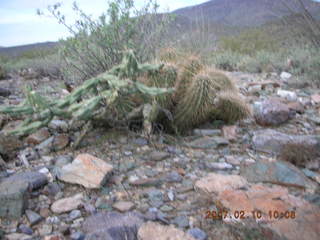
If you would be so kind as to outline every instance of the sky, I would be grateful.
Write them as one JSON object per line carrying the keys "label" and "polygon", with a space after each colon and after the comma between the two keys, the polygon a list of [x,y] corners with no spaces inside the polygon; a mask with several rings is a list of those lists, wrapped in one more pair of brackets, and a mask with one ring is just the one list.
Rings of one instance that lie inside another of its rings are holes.
{"label": "sky", "polygon": [[[72,4],[75,0],[0,0],[0,47],[6,47],[48,41],[57,41],[70,35],[65,27],[59,24],[55,18],[48,16],[38,16],[36,13],[37,9],[45,10],[48,5],[52,5],[57,2],[62,2],[61,12],[65,15],[68,22],[75,21],[76,17],[72,9]],[[96,18],[106,11],[108,0],[76,0],[79,7],[94,18]],[[158,0],[161,11],[174,10],[179,8],[199,4],[208,0]],[[145,0],[134,0],[137,7],[144,5]]]}

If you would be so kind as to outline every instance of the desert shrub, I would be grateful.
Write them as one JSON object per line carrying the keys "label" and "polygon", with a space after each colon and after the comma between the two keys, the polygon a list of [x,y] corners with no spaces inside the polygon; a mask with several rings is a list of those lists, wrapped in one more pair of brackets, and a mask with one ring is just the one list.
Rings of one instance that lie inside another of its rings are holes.
{"label": "desert shrub", "polygon": [[140,9],[136,9],[133,0],[110,0],[107,11],[98,18],[100,19],[94,20],[82,10],[74,3],[73,9],[79,18],[74,25],[68,25],[65,20],[65,16],[61,14],[59,10],[60,4],[56,4],[48,7],[49,12],[56,17],[59,22],[67,27],[73,37],[61,41],[62,47],[60,50],[61,56],[64,63],[64,74],[68,79],[77,81],[87,79],[108,70],[113,66],[120,63],[123,56],[123,52],[127,49],[133,49],[139,61],[144,62],[154,56],[156,49],[161,46],[162,41],[165,37],[166,29],[166,25],[170,20],[170,15],[157,14],[159,5],[153,0],[149,0],[145,6]]}
{"label": "desert shrub", "polygon": [[231,52],[235,52],[246,55],[253,55],[257,52],[262,50],[267,51],[273,51],[277,50],[276,43],[269,35],[258,29],[251,29],[242,32],[239,34],[235,36],[229,36],[220,38],[220,44],[219,44],[222,48],[226,50],[230,50]]}
{"label": "desert shrub", "polygon": [[0,80],[5,78],[7,74],[6,75],[6,71],[0,64]]}
{"label": "desert shrub", "polygon": [[216,66],[217,68],[228,71],[234,71],[239,69],[239,65],[241,61],[242,55],[238,53],[230,51],[231,50],[223,50],[225,51],[220,51],[214,52],[212,58],[211,56],[210,62]]}

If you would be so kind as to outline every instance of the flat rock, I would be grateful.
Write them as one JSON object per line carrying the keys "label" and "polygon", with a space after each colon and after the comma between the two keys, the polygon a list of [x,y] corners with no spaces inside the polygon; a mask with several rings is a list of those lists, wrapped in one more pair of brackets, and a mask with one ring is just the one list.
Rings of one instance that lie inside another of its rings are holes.
{"label": "flat rock", "polygon": [[291,143],[296,144],[309,145],[307,146],[318,148],[320,152],[320,148],[320,136],[314,135],[288,135],[272,129],[266,129],[262,130],[259,130],[253,133],[252,143],[254,150],[277,155],[278,155],[286,144]]}
{"label": "flat rock", "polygon": [[250,182],[255,182],[253,183],[262,182],[267,182],[287,186],[292,186],[305,188],[309,189],[313,189],[313,190],[317,188],[316,184],[307,178],[304,173],[293,165],[287,162],[279,161],[258,161],[254,163],[247,165],[242,165],[240,169],[240,175],[246,178]]}
{"label": "flat rock", "polygon": [[25,212],[27,217],[30,224],[30,226],[32,226],[36,224],[37,224],[43,220],[43,217],[38,214],[35,212],[30,210],[26,210],[26,212]]}
{"label": "flat rock", "polygon": [[266,100],[262,102],[256,102],[254,106],[254,116],[258,124],[264,126],[277,126],[286,122],[293,118],[295,114],[295,112],[291,110],[290,109],[286,104],[282,103],[282,101],[275,98],[271,98]]}
{"label": "flat rock", "polygon": [[112,207],[117,210],[121,212],[126,212],[132,210],[134,208],[135,204],[129,201],[118,201],[120,202],[116,202],[115,205],[114,203]]}
{"label": "flat rock", "polygon": [[222,192],[226,190],[233,190],[238,189],[244,187],[248,185],[248,183],[246,179],[238,175],[225,175],[213,173],[210,173],[208,176],[203,178],[199,180],[195,183],[195,188],[203,191],[207,193],[215,193],[217,194]]}
{"label": "flat rock", "polygon": [[165,159],[169,157],[170,155],[170,154],[166,152],[154,151],[152,152],[151,152],[149,156],[148,156],[150,160],[155,161],[160,161]]}
{"label": "flat rock", "polygon": [[209,149],[216,148],[221,146],[225,146],[229,144],[229,142],[227,139],[220,137],[204,137],[195,140],[189,143],[186,143],[186,146],[194,148],[205,149]]}
{"label": "flat rock", "polygon": [[51,209],[54,213],[58,213],[58,214],[66,212],[69,212],[83,205],[83,196],[82,192],[71,197],[60,199],[56,201],[51,205]]}
{"label": "flat rock", "polygon": [[297,97],[298,98],[296,93],[291,91],[283,90],[280,89],[277,91],[277,95],[282,98],[287,99],[285,100],[293,102],[297,101]]}
{"label": "flat rock", "polygon": [[113,169],[112,165],[109,164],[104,161],[89,154],[80,154],[75,158],[73,162],[62,167],[58,178],[63,181],[71,183],[79,184],[87,188],[100,188],[108,176],[109,176]]}
{"label": "flat rock", "polygon": [[237,126],[233,125],[231,126],[223,126],[222,129],[222,136],[228,140],[231,141],[236,141],[237,139]]}
{"label": "flat rock", "polygon": [[192,236],[172,226],[166,226],[153,222],[147,222],[140,227],[138,233],[138,240],[169,240],[167,239],[174,240],[196,240]]}
{"label": "flat rock", "polygon": [[201,136],[220,136],[221,134],[221,130],[219,129],[194,129],[193,131],[194,135]]}
{"label": "flat rock", "polygon": [[92,239],[99,240],[103,239],[110,240],[124,240],[122,239],[131,240],[137,240],[137,234],[139,227],[145,222],[144,216],[136,212],[130,212],[123,214],[116,212],[110,212],[100,212],[87,218],[83,224],[83,232],[86,233],[86,240],[94,240]]}

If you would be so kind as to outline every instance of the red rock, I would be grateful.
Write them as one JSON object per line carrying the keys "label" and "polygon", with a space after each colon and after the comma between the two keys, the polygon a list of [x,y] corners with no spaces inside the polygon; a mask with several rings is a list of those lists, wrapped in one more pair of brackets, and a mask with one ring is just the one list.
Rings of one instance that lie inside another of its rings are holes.
{"label": "red rock", "polygon": [[53,141],[53,145],[55,150],[61,150],[65,148],[69,143],[69,139],[68,135],[64,134],[59,134],[61,135],[56,136]]}
{"label": "red rock", "polygon": [[49,129],[43,128],[34,133],[30,135],[26,138],[26,142],[29,144],[35,145],[39,144],[50,137],[50,134],[48,130]]}
{"label": "red rock", "polygon": [[231,126],[223,126],[222,129],[222,133],[223,137],[230,141],[234,141],[237,140],[237,126],[233,125]]}
{"label": "red rock", "polygon": [[320,94],[314,94],[311,96],[311,100],[316,104],[319,104],[320,102]]}

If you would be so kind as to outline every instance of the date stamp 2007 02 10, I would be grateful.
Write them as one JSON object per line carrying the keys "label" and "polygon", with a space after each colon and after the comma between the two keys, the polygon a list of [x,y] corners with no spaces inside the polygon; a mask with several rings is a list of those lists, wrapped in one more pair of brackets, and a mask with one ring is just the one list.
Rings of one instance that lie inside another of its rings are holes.
{"label": "date stamp 2007 02 10", "polygon": [[256,219],[269,218],[269,220],[286,219],[295,219],[296,217],[296,212],[294,211],[290,211],[280,212],[276,210],[271,210],[266,214],[264,214],[260,211],[253,211],[249,212],[242,210],[232,212],[230,211],[211,211],[209,210],[205,212],[205,219],[219,220],[228,219],[236,219],[238,220],[251,218]]}

